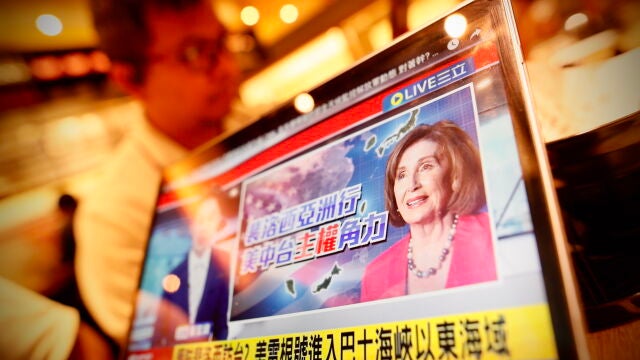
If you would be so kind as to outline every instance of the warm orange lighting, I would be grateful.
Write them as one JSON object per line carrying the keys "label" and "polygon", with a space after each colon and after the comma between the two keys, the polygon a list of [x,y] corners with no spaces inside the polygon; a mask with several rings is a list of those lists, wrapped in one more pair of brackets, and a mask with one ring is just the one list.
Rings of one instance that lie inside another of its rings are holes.
{"label": "warm orange lighting", "polygon": [[540,24],[545,23],[551,21],[551,20],[558,9],[558,2],[554,0],[536,0],[531,3],[529,10],[530,15],[532,19],[536,22]]}
{"label": "warm orange lighting", "polygon": [[93,51],[89,56],[91,60],[92,64],[93,70],[100,73],[105,73],[110,70],[111,64],[109,59],[106,54],[100,51]]}
{"label": "warm orange lighting", "polygon": [[256,46],[255,38],[247,34],[232,34],[229,35],[227,44],[229,49],[233,52],[237,53],[238,52],[249,52],[253,50]]}
{"label": "warm orange lighting", "polygon": [[459,38],[465,33],[467,26],[467,19],[461,14],[456,13],[451,15],[446,18],[444,24],[445,30],[448,35],[453,38]]}
{"label": "warm orange lighting", "polygon": [[290,4],[286,4],[281,7],[280,12],[280,17],[282,21],[288,24],[294,23],[298,18],[299,14],[298,9],[295,5]]}
{"label": "warm orange lighting", "polygon": [[222,1],[211,1],[213,9],[217,16],[223,24],[228,29],[230,33],[241,32],[245,27],[241,20],[239,16],[241,10],[241,6],[235,1],[231,1],[226,0]]}
{"label": "warm orange lighting", "polygon": [[286,101],[334,76],[353,64],[354,59],[352,54],[349,50],[346,37],[340,28],[336,27],[330,29],[323,34],[271,65],[252,77],[243,82],[240,92],[243,102],[249,106],[266,106]]}
{"label": "warm orange lighting", "polygon": [[565,31],[571,31],[583,26],[588,23],[589,20],[586,14],[582,13],[576,13],[567,18],[564,24],[564,27]]}
{"label": "warm orange lighting", "polygon": [[0,86],[3,85],[19,83],[28,81],[31,76],[29,69],[24,62],[20,61],[9,61],[5,62],[0,62]]}
{"label": "warm orange lighting", "polygon": [[52,56],[44,56],[42,57],[36,58],[30,62],[30,66],[33,76],[40,79],[45,80],[52,80],[58,78],[62,75],[62,65],[58,59]]}
{"label": "warm orange lighting", "polygon": [[174,293],[180,288],[181,282],[179,277],[174,274],[170,274],[166,276],[165,276],[162,281],[162,286],[165,291],[169,293]]}
{"label": "warm orange lighting", "polygon": [[83,127],[77,116],[70,116],[64,118],[58,119],[45,125],[45,130],[43,140],[43,149],[46,155],[53,157],[58,157],[73,151],[83,139]]}
{"label": "warm orange lighting", "polygon": [[61,33],[63,28],[62,23],[59,18],[53,15],[49,14],[44,14],[37,17],[36,21],[36,26],[41,33],[48,36],[56,36]]}
{"label": "warm orange lighting", "polygon": [[253,6],[246,6],[241,10],[240,15],[242,21],[245,25],[249,26],[253,26],[257,24],[260,18],[260,14],[257,8]]}
{"label": "warm orange lighting", "polygon": [[393,40],[393,35],[392,31],[391,22],[387,19],[383,19],[372,25],[369,29],[368,34],[369,41],[374,49],[379,49],[385,46]]}
{"label": "warm orange lighting", "polygon": [[448,12],[459,4],[461,0],[439,0],[437,1],[409,1],[409,6],[407,18],[409,29],[414,29],[420,26],[431,22]]}
{"label": "warm orange lighting", "polygon": [[70,76],[76,77],[81,76],[87,75],[92,69],[90,60],[86,54],[80,53],[72,53],[63,57],[62,61],[64,72]]}

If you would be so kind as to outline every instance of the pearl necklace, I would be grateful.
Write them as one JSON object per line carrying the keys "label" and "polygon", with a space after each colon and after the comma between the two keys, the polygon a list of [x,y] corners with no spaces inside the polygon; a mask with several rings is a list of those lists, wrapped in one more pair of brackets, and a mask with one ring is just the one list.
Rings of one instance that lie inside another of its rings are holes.
{"label": "pearl necklace", "polygon": [[453,241],[456,230],[458,219],[458,214],[454,214],[453,221],[451,225],[449,233],[446,244],[443,248],[439,257],[439,262],[437,267],[430,267],[425,271],[418,269],[415,263],[413,256],[413,252],[412,239],[410,239],[409,243],[407,256],[408,260],[408,270],[413,273],[416,277],[421,278],[427,278],[435,275],[440,270],[450,251],[451,246]]}

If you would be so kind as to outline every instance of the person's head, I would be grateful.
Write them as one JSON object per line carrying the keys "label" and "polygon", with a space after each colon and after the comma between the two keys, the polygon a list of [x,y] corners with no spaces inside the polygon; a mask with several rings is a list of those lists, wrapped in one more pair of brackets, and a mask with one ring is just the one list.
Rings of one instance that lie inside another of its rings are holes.
{"label": "person's head", "polygon": [[218,200],[214,198],[210,197],[203,200],[200,204],[190,227],[192,238],[192,247],[197,251],[202,251],[214,245],[211,240],[215,237],[216,232],[219,232],[224,226],[224,221]]}
{"label": "person's head", "polygon": [[190,223],[190,231],[192,239],[192,247],[198,252],[202,251],[215,245],[214,238],[224,229],[227,224],[227,219],[234,216],[235,207],[232,200],[224,193],[214,188],[206,194],[187,206],[186,210]]}
{"label": "person's head", "polygon": [[237,94],[240,74],[232,55],[226,48],[226,31],[214,14],[211,4],[208,0],[92,0],[94,23],[100,38],[101,47],[112,61],[112,78],[126,91],[141,101],[151,124],[177,142],[188,148],[197,147],[222,131],[222,119],[230,110],[232,101]]}
{"label": "person's head", "polygon": [[385,202],[391,224],[399,226],[427,221],[450,212],[462,215],[477,212],[485,203],[484,188],[479,154],[476,146],[468,134],[451,121],[445,120],[431,125],[419,125],[400,140],[390,155],[387,164],[385,176]]}

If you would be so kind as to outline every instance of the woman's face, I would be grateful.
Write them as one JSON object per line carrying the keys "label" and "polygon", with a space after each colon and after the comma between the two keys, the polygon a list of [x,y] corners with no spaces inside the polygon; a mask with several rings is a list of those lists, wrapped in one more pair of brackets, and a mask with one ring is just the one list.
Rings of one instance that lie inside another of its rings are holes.
{"label": "woman's face", "polygon": [[451,193],[451,185],[444,183],[448,169],[447,164],[436,158],[438,144],[430,140],[420,140],[407,148],[401,157],[395,174],[394,195],[400,214],[407,224],[424,224],[434,221],[437,216],[442,216]]}

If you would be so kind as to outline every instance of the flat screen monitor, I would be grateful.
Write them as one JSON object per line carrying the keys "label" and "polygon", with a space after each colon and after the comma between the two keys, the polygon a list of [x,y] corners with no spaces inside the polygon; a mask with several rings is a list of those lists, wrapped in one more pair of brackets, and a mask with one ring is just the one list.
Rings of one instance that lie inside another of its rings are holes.
{"label": "flat screen monitor", "polygon": [[508,1],[482,0],[463,3],[447,15],[403,37],[304,95],[314,108],[303,114],[290,102],[239,131],[216,140],[165,171],[150,232],[127,348],[127,358],[226,359],[539,359],[587,357],[582,318],[543,145],[534,120],[514,20]]}

